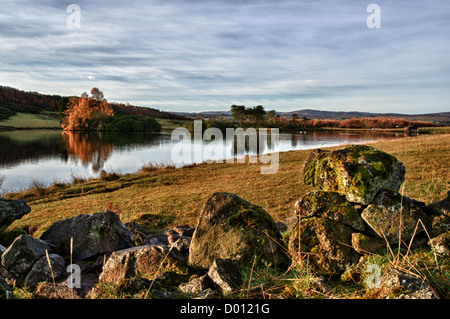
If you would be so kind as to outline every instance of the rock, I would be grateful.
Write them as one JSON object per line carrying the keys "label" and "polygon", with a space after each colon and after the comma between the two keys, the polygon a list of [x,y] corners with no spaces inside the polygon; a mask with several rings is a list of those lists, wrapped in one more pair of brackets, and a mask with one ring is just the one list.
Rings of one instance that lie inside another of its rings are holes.
{"label": "rock", "polygon": [[445,215],[450,217],[450,191],[448,191],[447,196],[448,197],[444,199],[430,204],[423,210],[425,210],[431,215],[437,215],[435,216]]}
{"label": "rock", "polygon": [[9,281],[10,280],[15,280],[16,278],[16,276],[9,271],[7,269],[0,265],[0,277],[1,277]]}
{"label": "rock", "polygon": [[145,238],[144,243],[146,245],[163,246],[168,249],[172,247],[177,249],[181,253],[187,255],[189,252],[189,248],[191,241],[191,237],[183,236],[177,232],[173,231],[169,231],[168,233],[159,233],[150,235]]}
{"label": "rock", "polygon": [[189,294],[197,294],[208,289],[214,288],[212,283],[207,273],[205,275],[193,279],[186,283],[183,283],[179,285],[179,289],[183,292]]}
{"label": "rock", "polygon": [[183,274],[172,271],[166,271],[162,273],[155,276],[154,281],[156,283],[159,285],[160,289],[164,289],[168,291],[177,291],[180,285],[188,280],[189,276],[187,274]]}
{"label": "rock", "polygon": [[36,289],[34,293],[36,299],[82,299],[75,290],[73,290],[66,285],[65,282],[59,282],[54,285],[53,282],[44,282],[39,284]]}
{"label": "rock", "polygon": [[290,233],[295,226],[298,222],[298,218],[295,214],[294,216],[290,216],[276,223],[276,226],[279,232],[282,233]]}
{"label": "rock", "polygon": [[70,240],[73,236],[73,259],[78,260],[85,259],[94,256],[127,248],[133,246],[134,242],[133,235],[120,220],[116,213],[106,210],[101,212],[92,214],[82,214],[72,218],[61,220],[53,224],[48,230],[44,232],[40,238],[55,247],[54,251],[63,256],[68,256],[70,253]]}
{"label": "rock", "polygon": [[325,218],[339,222],[345,225],[349,226],[358,231],[364,231],[365,229],[364,223],[357,211],[345,197],[335,192],[313,191],[302,196],[294,205],[294,211],[300,218],[313,216]]}
{"label": "rock", "polygon": [[229,293],[240,288],[242,284],[242,276],[234,263],[229,259],[215,259],[213,263],[208,272],[208,276],[216,287],[220,289],[224,293]]}
{"label": "rock", "polygon": [[370,226],[381,239],[385,239],[392,244],[398,243],[400,235],[402,241],[408,243],[415,233],[417,234],[425,230],[420,225],[416,228],[419,219],[425,220],[427,217],[418,206],[408,199],[395,192],[388,190],[382,190],[377,196],[371,204],[365,208],[361,215],[362,219]]}
{"label": "rock", "polygon": [[140,277],[132,277],[130,278],[124,278],[120,280],[117,284],[117,293],[121,294],[132,295],[137,295],[141,298],[143,298],[149,289],[153,290],[161,288],[152,280]]}
{"label": "rock", "polygon": [[5,250],[6,252],[6,247],[5,247],[1,245],[0,246],[0,258],[1,256],[4,252]]}
{"label": "rock", "polygon": [[91,273],[83,273],[80,282],[80,288],[69,288],[67,285],[67,279],[60,282],[56,282],[56,286],[51,282],[46,282],[40,283],[34,293],[37,299],[81,299],[85,298],[89,293],[90,295],[91,290],[95,290],[95,286],[98,282],[98,275]]}
{"label": "rock", "polygon": [[177,250],[168,250],[162,246],[144,245],[146,246],[139,246],[113,252],[103,267],[103,270],[99,278],[100,282],[114,283],[124,278],[128,278],[134,276],[143,276],[152,277],[156,275],[158,271],[165,269],[183,267],[185,261],[182,255],[181,256]]}
{"label": "rock", "polygon": [[436,299],[436,297],[432,290],[426,281],[412,275],[390,267],[383,275],[381,278],[381,292],[380,296],[390,299]]}
{"label": "rock", "polygon": [[65,271],[64,264],[64,259],[60,256],[56,254],[49,254],[51,269],[50,269],[48,261],[47,256],[42,256],[32,267],[30,271],[26,277],[24,282],[24,286],[29,289],[34,289],[39,282],[52,281],[53,279],[58,280],[62,276]]}
{"label": "rock", "polygon": [[189,251],[189,265],[196,268],[209,269],[216,258],[229,259],[243,263],[251,261],[257,256],[269,263],[280,265],[285,261],[286,256],[284,252],[281,237],[271,216],[262,207],[254,205],[234,194],[226,193],[214,193],[204,205],[199,217],[197,226],[192,238]]}
{"label": "rock", "polygon": [[0,198],[0,234],[7,228],[16,220],[20,219],[31,211],[31,209],[24,200],[16,200]]}
{"label": "rock", "polygon": [[433,248],[434,248],[437,253],[448,254],[450,254],[450,231],[441,234],[436,237],[432,238],[429,242],[429,245]]}
{"label": "rock", "polygon": [[374,253],[379,249],[386,246],[386,242],[384,242],[378,239],[374,238],[371,237],[361,233],[352,233],[352,247],[360,254],[367,254]]}
{"label": "rock", "polygon": [[182,226],[177,226],[169,231],[169,233],[176,233],[180,235],[180,236],[191,237],[192,237],[195,230],[195,228],[193,228],[188,225],[180,225]]}
{"label": "rock", "polygon": [[370,204],[380,190],[385,189],[389,189],[396,192],[404,180],[405,170],[403,164],[393,156],[369,146],[361,145],[352,145],[337,151],[324,151],[320,150],[310,153],[304,164],[304,180],[306,184],[315,186],[324,191],[337,192],[346,197],[348,201],[363,204]]}
{"label": "rock", "polygon": [[168,235],[163,233],[158,233],[156,234],[149,235],[145,238],[144,243],[146,245],[165,246],[169,246]]}
{"label": "rock", "polygon": [[32,237],[27,235],[19,235],[14,241],[1,256],[1,261],[3,266],[16,275],[20,276],[21,275],[28,271],[39,258],[45,255],[46,250],[50,250],[50,247],[43,241]]}
{"label": "rock", "polygon": [[442,200],[432,203],[422,209],[426,214],[430,216],[431,220],[430,231],[430,237],[436,237],[441,234],[450,231],[450,190],[447,196],[448,197]]}
{"label": "rock", "polygon": [[330,295],[332,293],[332,289],[326,282],[324,277],[322,276],[318,276],[320,277],[313,278],[311,283],[313,287],[314,288],[318,290],[320,292],[326,295]]}
{"label": "rock", "polygon": [[338,222],[324,218],[314,217],[310,217],[301,219],[290,235],[289,240],[288,247],[293,259],[298,262],[307,258],[310,266],[321,275],[336,275],[341,273],[345,270],[347,266],[357,262],[359,255],[353,250],[351,241],[353,230],[349,227]]}
{"label": "rock", "polygon": [[189,254],[189,249],[192,239],[191,237],[183,236],[178,236],[175,240],[171,238],[174,235],[170,235],[169,238],[169,244],[170,242],[174,249],[175,247],[181,254],[185,255]]}
{"label": "rock", "polygon": [[450,231],[450,213],[449,215],[443,214],[435,216],[432,217],[431,226],[430,237],[435,237],[443,233]]}

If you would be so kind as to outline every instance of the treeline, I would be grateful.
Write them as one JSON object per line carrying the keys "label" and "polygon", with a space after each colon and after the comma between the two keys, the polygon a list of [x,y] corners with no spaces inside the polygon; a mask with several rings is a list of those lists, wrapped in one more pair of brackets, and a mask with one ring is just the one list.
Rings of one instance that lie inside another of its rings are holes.
{"label": "treeline", "polygon": [[324,120],[318,119],[308,120],[307,124],[313,127],[320,127],[322,128],[326,127],[339,128],[357,128],[361,129],[376,128],[381,129],[398,128],[402,128],[406,126],[413,125],[420,127],[431,127],[437,125],[431,122],[421,121],[411,121],[400,118],[375,117],[373,118],[355,118],[340,120]]}
{"label": "treeline", "polygon": [[0,85],[0,120],[6,119],[19,113],[29,113],[38,114],[44,111],[58,112],[58,106],[61,96],[57,95],[46,95],[35,92],[29,92],[21,91],[17,89]]}
{"label": "treeline", "polygon": [[137,116],[135,115],[150,116],[156,118],[163,118],[168,119],[183,120],[188,119],[184,116],[173,113],[163,111],[145,107],[130,105],[131,104],[116,103],[112,102],[114,103],[110,103],[113,109],[115,114],[120,115],[132,115]]}
{"label": "treeline", "polygon": [[231,111],[233,120],[240,126],[257,126],[276,127],[286,131],[309,130],[328,128],[350,128],[367,129],[376,128],[381,129],[400,128],[411,125],[419,127],[428,127],[437,126],[433,122],[419,121],[411,121],[401,118],[376,117],[364,118],[354,118],[341,120],[319,119],[310,119],[304,116],[300,119],[297,113],[292,114],[291,118],[281,117],[277,114],[275,110],[265,111],[264,107],[260,105],[248,108],[242,105],[231,105]]}
{"label": "treeline", "polygon": [[[14,88],[0,85],[0,120],[6,119],[19,113],[29,113],[38,114],[46,111],[53,112],[62,114],[67,108],[69,103],[76,104],[79,99],[89,97],[87,93],[83,93],[81,97],[71,96],[49,95],[36,92],[27,92]],[[148,116],[156,118],[177,119],[186,119],[186,117],[157,109],[120,103],[114,103],[108,102],[115,115],[135,115]]]}

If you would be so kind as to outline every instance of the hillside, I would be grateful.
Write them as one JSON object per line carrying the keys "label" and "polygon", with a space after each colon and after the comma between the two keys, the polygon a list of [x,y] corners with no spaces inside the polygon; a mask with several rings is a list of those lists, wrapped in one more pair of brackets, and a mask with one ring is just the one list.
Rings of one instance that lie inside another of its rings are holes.
{"label": "hillside", "polygon": [[[3,121],[22,113],[29,114],[40,114],[40,115],[52,113],[53,117],[60,112],[60,107],[63,103],[67,103],[69,96],[51,95],[25,91],[10,87],[0,85],[0,122],[1,120],[0,126],[8,126],[3,123]],[[116,113],[134,115],[145,115],[157,118],[170,119],[185,119],[185,117],[183,116],[147,107],[146,107],[114,102],[110,102]]]}
{"label": "hillside", "polygon": [[[373,118],[378,117],[401,118],[409,120],[426,121],[431,121],[438,122],[441,124],[450,124],[450,112],[415,114],[387,113],[376,113],[352,111],[345,112],[337,111],[324,111],[309,109],[302,109],[298,110],[285,112],[276,112],[277,115],[284,118],[291,118],[293,114],[297,114],[300,119],[306,117],[309,119],[319,119],[340,120],[354,118]],[[231,111],[206,111],[202,112],[176,112],[180,115],[193,118],[199,117],[208,118],[214,117],[218,118],[223,117],[227,117],[231,118]]]}
{"label": "hillside", "polygon": [[421,120],[450,122],[450,112],[449,112],[418,114],[385,113],[358,112],[356,111],[343,112],[335,111],[323,111],[308,109],[303,109],[299,110],[279,113],[280,116],[285,117],[291,117],[295,112],[301,118],[305,116],[311,119],[335,119],[337,120],[353,118],[359,118],[366,117],[364,118],[381,117],[398,118],[402,118],[410,120]]}

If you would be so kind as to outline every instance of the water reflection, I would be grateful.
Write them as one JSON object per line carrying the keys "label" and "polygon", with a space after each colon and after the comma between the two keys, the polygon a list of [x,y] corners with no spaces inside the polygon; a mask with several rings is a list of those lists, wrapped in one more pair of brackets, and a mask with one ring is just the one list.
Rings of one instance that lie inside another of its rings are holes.
{"label": "water reflection", "polygon": [[101,132],[85,133],[62,132],[61,141],[63,146],[62,148],[62,152],[67,161],[67,156],[71,156],[74,160],[80,159],[83,165],[92,165],[92,170],[96,173],[103,169],[105,163],[113,151],[114,145],[106,135]]}
{"label": "water reflection", "polygon": [[[87,177],[96,177],[102,169],[124,173],[136,172],[144,165],[149,163],[158,164],[173,164],[171,153],[174,145],[179,142],[171,140],[171,134],[94,132],[86,133],[36,130],[26,131],[0,132],[0,175],[6,178],[2,190],[11,190],[28,187],[34,179],[48,185],[55,181],[71,181],[73,175]],[[328,131],[326,132],[310,132],[302,134],[279,134],[279,138],[275,143],[269,134],[261,136],[247,136],[244,143],[244,147],[238,147],[238,139],[226,140],[226,136],[223,137],[223,146],[217,154],[213,154],[213,160],[218,160],[236,157],[241,158],[246,155],[252,155],[322,147],[403,137],[403,135],[386,134],[378,132],[356,132]],[[200,158],[193,158],[184,164],[208,160],[203,153]],[[206,150],[210,141],[202,140],[200,149]],[[194,141],[184,141],[195,151]],[[256,139],[256,143],[251,143],[250,138]]]}

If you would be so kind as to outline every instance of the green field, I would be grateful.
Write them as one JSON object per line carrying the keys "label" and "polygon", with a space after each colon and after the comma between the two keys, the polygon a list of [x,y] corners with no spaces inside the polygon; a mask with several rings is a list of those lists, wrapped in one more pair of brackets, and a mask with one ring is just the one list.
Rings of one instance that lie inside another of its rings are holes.
{"label": "green field", "polygon": [[[53,112],[44,112],[40,114],[22,113],[18,113],[5,120],[0,121],[0,128],[19,129],[61,129],[61,126],[59,118],[59,113]],[[189,122],[188,120],[184,120],[162,119],[157,118],[157,121],[161,124],[163,132],[170,132],[179,127],[185,127]]]}
{"label": "green field", "polygon": [[4,127],[20,129],[61,129],[61,126],[59,118],[59,113],[51,112],[44,112],[40,114],[22,113],[18,113],[5,120],[0,121],[0,128]]}

